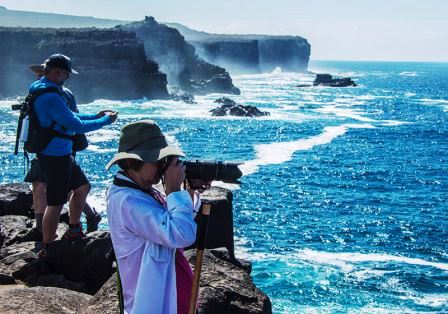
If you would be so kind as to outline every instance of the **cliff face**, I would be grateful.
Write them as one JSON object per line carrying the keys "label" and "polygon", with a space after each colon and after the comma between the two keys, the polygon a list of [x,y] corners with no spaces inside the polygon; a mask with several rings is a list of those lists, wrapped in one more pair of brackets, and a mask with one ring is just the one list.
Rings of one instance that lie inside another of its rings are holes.
{"label": "cliff face", "polygon": [[117,26],[117,28],[127,30],[135,33],[137,37],[143,41],[147,58],[155,61],[159,64],[161,71],[167,74],[169,83],[173,85],[177,85],[183,89],[194,94],[217,93],[224,93],[239,94],[239,90],[234,86],[230,77],[226,70],[222,68],[208,63],[197,57],[193,46],[186,42],[181,34],[177,30],[158,23],[153,17],[146,17],[144,21],[136,22],[121,26]]}
{"label": "cliff face", "polygon": [[278,67],[285,71],[300,72],[307,71],[310,54],[310,45],[306,39],[298,36],[279,36],[257,35],[227,35],[211,34],[190,29],[180,24],[166,24],[177,29],[197,50],[198,55],[205,60],[214,64],[225,67],[233,73],[248,73],[269,72]]}
{"label": "cliff face", "polygon": [[196,48],[197,54],[212,64],[216,64],[225,68],[232,73],[250,73],[254,72],[257,73],[261,71],[260,66],[260,60],[258,44],[258,40],[248,40],[246,41],[211,41],[213,42],[192,41],[191,44]]}
{"label": "cliff face", "polygon": [[26,68],[30,64],[40,64],[50,55],[58,52],[68,55],[72,60],[73,67],[79,71],[78,75],[73,74],[66,84],[74,93],[78,102],[87,102],[97,99],[103,98],[115,100],[147,98],[168,98],[166,75],[159,71],[157,63],[147,60],[143,45],[135,36],[135,34],[116,29],[111,30],[103,29],[50,29],[28,28],[8,28],[0,27],[0,62],[1,66],[0,77],[0,98],[17,96],[26,94],[29,85],[34,79],[34,75]]}

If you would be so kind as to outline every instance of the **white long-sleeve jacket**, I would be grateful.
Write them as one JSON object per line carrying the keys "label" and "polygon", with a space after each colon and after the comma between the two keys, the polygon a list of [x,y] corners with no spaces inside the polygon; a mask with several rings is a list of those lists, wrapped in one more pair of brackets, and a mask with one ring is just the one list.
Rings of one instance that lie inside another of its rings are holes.
{"label": "white long-sleeve jacket", "polygon": [[[165,208],[151,196],[139,190],[127,187],[112,185],[107,194],[107,212],[111,237],[120,273],[123,291],[125,311],[129,313],[173,314],[177,313],[177,301],[175,267],[175,249],[189,246],[196,240],[196,224],[194,220],[195,213],[190,195],[187,191],[172,192],[166,197],[167,208]],[[132,181],[121,173],[117,173],[117,177],[123,180]]]}

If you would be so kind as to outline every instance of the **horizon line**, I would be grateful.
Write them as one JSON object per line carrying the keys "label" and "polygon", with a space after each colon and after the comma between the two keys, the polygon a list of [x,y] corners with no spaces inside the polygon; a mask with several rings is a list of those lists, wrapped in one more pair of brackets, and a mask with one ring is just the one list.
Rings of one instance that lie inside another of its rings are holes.
{"label": "horizon line", "polygon": [[373,62],[394,63],[448,63],[448,60],[442,60],[444,61],[436,60],[388,60],[368,59],[361,59],[357,60],[349,59],[312,59],[310,58],[309,62],[316,61],[322,61],[343,62]]}

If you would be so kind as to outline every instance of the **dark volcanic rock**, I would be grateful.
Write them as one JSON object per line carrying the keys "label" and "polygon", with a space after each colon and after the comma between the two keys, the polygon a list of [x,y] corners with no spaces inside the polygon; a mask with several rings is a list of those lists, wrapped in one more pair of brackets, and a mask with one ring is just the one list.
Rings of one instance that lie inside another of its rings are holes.
{"label": "dark volcanic rock", "polygon": [[21,215],[28,216],[32,217],[32,209],[31,209],[33,201],[32,198],[32,193],[27,183],[12,183],[10,184],[0,184],[0,216],[9,215]]}
{"label": "dark volcanic rock", "polygon": [[225,97],[215,100],[216,103],[221,103],[222,105],[220,107],[210,110],[213,116],[228,116],[226,115],[245,117],[254,117],[267,116],[271,113],[261,111],[254,106],[246,105],[248,106],[238,104],[232,100]]}
{"label": "dark volcanic rock", "polygon": [[11,245],[15,243],[24,242],[23,240],[29,232],[32,226],[32,221],[28,217],[16,215],[10,215],[6,216],[0,216],[0,244],[3,244],[7,246]]}
{"label": "dark volcanic rock", "polygon": [[[31,254],[19,253],[16,258],[25,261],[25,257],[29,262],[20,264],[18,268],[10,266],[11,273],[14,278],[23,281],[31,286],[49,286],[65,288],[91,294],[96,293],[112,274],[112,246],[110,238],[98,238],[88,237],[73,243],[65,239],[52,242],[49,248],[45,259],[35,259]],[[10,256],[0,261],[5,265],[11,257]],[[8,273],[8,271],[3,271],[3,273]],[[6,266],[2,268],[7,270]]]}
{"label": "dark volcanic rock", "polygon": [[[267,295],[266,295],[254,285],[247,269],[250,269],[250,263],[246,261],[233,259],[229,255],[225,249],[205,251],[203,263],[199,294],[199,313],[204,314],[237,313],[272,313],[271,303]],[[87,308],[87,312],[98,313],[96,312],[114,313],[118,307],[117,286],[117,281],[115,273],[91,299]],[[185,252],[186,256],[194,269],[195,254],[196,250],[189,250]]]}
{"label": "dark volcanic rock", "polygon": [[190,43],[196,48],[197,54],[209,62],[223,67],[232,73],[261,73],[258,40],[241,40],[236,39],[232,41],[228,41],[216,39],[217,40],[205,41],[191,41]]}
{"label": "dark volcanic rock", "polygon": [[191,104],[196,104],[196,102],[194,96],[194,95],[187,93],[182,90],[178,87],[170,87],[170,96],[172,100],[186,102],[184,103]]}
{"label": "dark volcanic rock", "polygon": [[[248,272],[244,269],[219,258],[206,250],[204,256],[199,293],[199,314],[211,313],[215,314],[226,313],[272,313],[270,298],[254,285]],[[186,251],[186,256],[193,266],[195,262],[195,250]]]}
{"label": "dark volcanic rock", "polygon": [[307,71],[311,47],[306,39],[298,36],[244,35],[212,34],[193,30],[180,24],[172,23],[166,24],[177,29],[178,29],[188,42],[195,46],[197,52],[200,57],[209,62],[226,68],[232,73],[250,73],[269,72],[273,71],[276,67],[280,67],[283,71],[294,72]]}
{"label": "dark volcanic rock", "polygon": [[349,77],[343,78],[333,78],[332,75],[328,74],[316,74],[316,78],[314,82],[313,83],[314,86],[320,86],[341,87],[345,87],[352,86],[354,87],[358,85]]}
{"label": "dark volcanic rock", "polygon": [[144,43],[146,55],[149,59],[154,60],[160,65],[160,69],[168,75],[168,82],[173,85],[177,85],[189,93],[197,94],[218,93],[240,94],[239,89],[234,86],[230,77],[226,70],[222,68],[208,63],[196,56],[194,47],[185,41],[183,36],[175,29],[159,23],[152,17],[145,17],[145,21],[131,23],[123,26],[116,26],[119,28],[134,32]]}
{"label": "dark volcanic rock", "polygon": [[37,313],[82,313],[86,309],[90,296],[85,294],[65,289],[48,287],[36,287],[32,288],[20,288],[10,289],[1,294],[0,295],[0,313],[28,313],[32,314]]}
{"label": "dark volcanic rock", "polygon": [[90,299],[87,310],[88,313],[118,313],[119,305],[118,293],[117,284],[117,277],[114,273],[108,280],[94,296]]}
{"label": "dark volcanic rock", "polygon": [[[232,204],[233,196],[229,190],[218,187],[213,187],[201,194],[201,200],[212,205],[210,211],[208,222],[207,235],[205,246],[205,248],[212,249],[224,247],[227,249],[226,251],[230,258],[234,258],[233,208]],[[195,221],[200,224],[201,214],[197,214]],[[195,248],[197,244],[196,241],[187,249]]]}
{"label": "dark volcanic rock", "polygon": [[30,64],[40,64],[50,55],[58,52],[68,55],[72,60],[73,67],[79,71],[79,75],[72,75],[66,84],[74,93],[78,102],[88,102],[96,99],[103,98],[115,100],[149,98],[168,98],[166,76],[159,71],[157,63],[147,60],[145,55],[144,46],[133,33],[117,29],[50,29],[28,28],[10,28],[0,27],[0,64],[2,64],[2,74],[0,78],[0,97],[8,97],[26,94],[28,86],[35,76],[26,68]]}
{"label": "dark volcanic rock", "polygon": [[[117,284],[112,263],[111,241],[108,232],[100,231],[89,233],[89,237],[79,241],[57,240],[51,244],[44,259],[38,259],[36,254],[39,250],[38,242],[20,242],[29,237],[34,221],[24,216],[1,216],[0,221],[1,233],[4,239],[3,247],[0,243],[0,285],[11,285],[20,282],[36,288],[13,288],[6,286],[0,287],[0,312],[47,313],[118,313],[118,303]],[[213,204],[209,221],[209,237],[207,241],[207,247],[227,246],[232,252],[223,248],[206,251],[203,266],[199,295],[199,313],[272,313],[270,299],[254,285],[250,276],[251,266],[250,262],[233,257],[233,243],[232,195],[229,190],[215,187],[201,197]],[[193,264],[195,250],[190,250],[185,253]],[[59,236],[65,231],[66,226],[59,223],[57,232]],[[96,294],[91,297],[83,293]]]}
{"label": "dark volcanic rock", "polygon": [[52,272],[64,275],[67,280],[85,283],[86,292],[91,293],[95,293],[107,280],[112,274],[112,268],[113,256],[111,255],[112,249],[112,244],[110,238],[101,239],[88,237],[80,241],[72,243],[66,240],[55,241],[50,245],[45,262]]}

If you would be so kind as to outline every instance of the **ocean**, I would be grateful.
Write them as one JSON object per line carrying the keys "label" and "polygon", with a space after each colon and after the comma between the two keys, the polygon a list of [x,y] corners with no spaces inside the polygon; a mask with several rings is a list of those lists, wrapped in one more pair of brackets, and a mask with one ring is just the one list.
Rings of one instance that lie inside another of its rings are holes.
{"label": "ocean", "polygon": [[[310,63],[310,71],[350,77],[360,86],[345,88],[319,87],[295,87],[299,84],[311,84],[314,78],[313,73],[284,73],[279,69],[269,74],[232,76],[235,85],[241,89],[241,95],[229,97],[243,105],[256,105],[261,111],[270,111],[270,116],[259,118],[213,117],[208,111],[218,106],[213,101],[222,96],[217,94],[196,97],[197,104],[157,100],[121,101],[98,100],[93,103],[79,106],[82,112],[93,112],[108,108],[120,111],[117,123],[88,135],[91,146],[77,157],[92,183],[92,192],[88,200],[104,214],[104,195],[114,173],[104,171],[104,166],[116,151],[120,127],[129,122],[146,118],[156,120],[172,144],[180,146],[187,154],[189,159],[211,159],[243,162],[242,186],[219,184],[233,190],[236,256],[253,261],[253,282],[271,298],[274,313],[413,313],[448,312],[448,63],[315,61]],[[11,101],[0,101],[0,140],[3,144],[0,150],[0,183],[21,182],[24,174],[23,157],[12,155],[17,113],[10,110]],[[102,228],[108,228],[104,218]]]}

